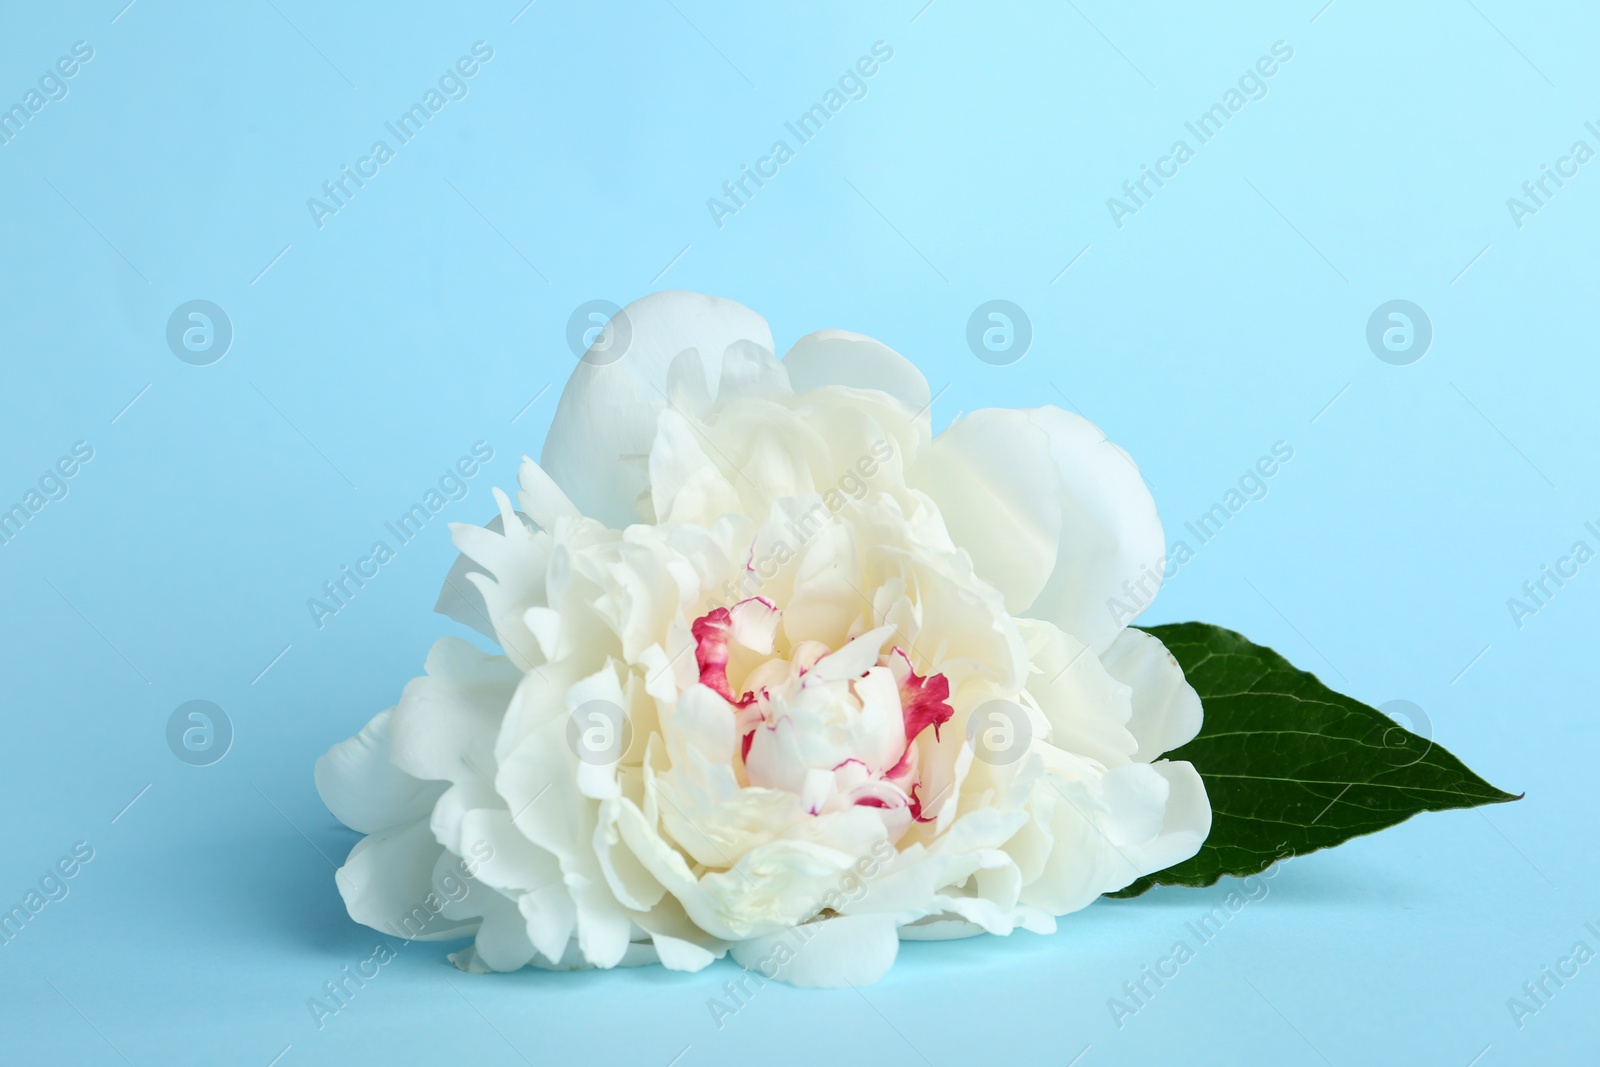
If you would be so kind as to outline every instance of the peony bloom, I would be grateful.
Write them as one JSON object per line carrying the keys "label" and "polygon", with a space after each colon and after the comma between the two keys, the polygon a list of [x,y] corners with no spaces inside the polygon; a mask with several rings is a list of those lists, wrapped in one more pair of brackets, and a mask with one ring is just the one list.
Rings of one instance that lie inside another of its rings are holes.
{"label": "peony bloom", "polygon": [[765,321],[738,303],[669,291],[626,307],[626,351],[580,362],[562,395],[540,463],[524,460],[516,502],[496,489],[499,514],[486,526],[453,527],[460,553],[437,609],[481,633],[497,650],[443,638],[398,703],[318,761],[316,783],[331,812],[364,835],[336,879],[353,919],[386,932],[425,939],[474,938],[451,959],[469,971],[654,963],[695,971],[721,956],[800,985],[864,984],[885,973],[901,939],[1054,931],[1054,918],[1198,852],[1212,821],[1205,790],[1191,765],[1158,758],[1197,734],[1201,703],[1160,641],[1125,625],[1130,590],[1145,604],[1159,581],[1163,539],[1154,504],[1130,458],[1085,420],[1054,408],[974,411],[932,437],[929,386],[913,364],[874,339],[830,329],[801,338],[780,361]]}

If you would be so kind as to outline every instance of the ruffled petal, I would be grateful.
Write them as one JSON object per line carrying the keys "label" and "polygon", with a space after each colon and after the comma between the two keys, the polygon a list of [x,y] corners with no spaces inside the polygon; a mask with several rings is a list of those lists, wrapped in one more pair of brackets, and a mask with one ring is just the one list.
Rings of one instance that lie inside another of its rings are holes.
{"label": "ruffled petal", "polygon": [[747,969],[806,988],[838,988],[875,983],[890,969],[897,955],[899,943],[894,916],[883,914],[864,914],[835,917],[806,924],[778,933],[737,942],[730,948],[734,960]]}
{"label": "ruffled petal", "polygon": [[910,474],[913,482],[936,502],[954,541],[970,553],[977,573],[1001,590],[1010,613],[1051,621],[1099,652],[1105,650],[1131,619],[1144,610],[1160,586],[1164,548],[1162,530],[1153,500],[1132,459],[1085,419],[1050,406],[1026,411],[991,409],[971,413],[945,430]]}
{"label": "ruffled petal", "polygon": [[826,329],[809,334],[795,342],[783,358],[789,381],[796,393],[832,385],[858,389],[878,390],[896,398],[914,413],[925,413],[930,403],[930,391],[927,381],[914,364],[887,346],[869,337],[840,330]]}
{"label": "ruffled petal", "polygon": [[[1190,858],[1197,854],[1209,833],[1212,821],[1212,811],[1203,781],[1192,763],[1160,760],[1148,765],[1149,770],[1160,776],[1167,786],[1160,823],[1155,833],[1141,841],[1127,843],[1132,857],[1140,868],[1140,875],[1154,873]],[[1107,888],[1107,892],[1122,888],[1124,884]]]}
{"label": "ruffled petal", "polygon": [[626,316],[630,340],[621,357],[609,363],[579,361],[563,392],[542,452],[541,465],[583,513],[618,529],[640,518],[640,501],[649,499],[646,470],[638,460],[649,453],[658,414],[666,404],[667,373],[673,358],[690,347],[699,350],[714,383],[720,375],[722,354],[731,345],[747,341],[770,351],[774,347],[769,327],[761,317],[736,302],[688,292],[665,290],[629,304],[619,315]]}
{"label": "ruffled petal", "polygon": [[1187,681],[1181,667],[1159,639],[1141,630],[1130,628],[1122,632],[1101,659],[1110,675],[1131,688],[1132,712],[1127,727],[1139,746],[1133,756],[1136,761],[1149,762],[1193,739],[1202,726],[1202,705],[1198,695]]}
{"label": "ruffled petal", "polygon": [[1048,433],[1031,422],[1027,412],[988,408],[968,414],[943,431],[910,473],[914,484],[928,494],[938,506],[952,540],[970,554],[977,574],[999,589],[1011,614],[1018,614],[1036,599],[1055,566],[1062,527],[1062,492]]}
{"label": "ruffled petal", "polygon": [[545,470],[526,455],[519,470],[518,506],[539,528],[553,531],[562,519],[575,520],[582,514]]}
{"label": "ruffled petal", "polygon": [[420,779],[460,781],[474,776],[492,780],[494,743],[509,702],[524,675],[502,656],[491,656],[458,638],[442,638],[431,648],[425,667],[426,674],[409,682],[392,717],[392,757],[397,767]]}
{"label": "ruffled petal", "polygon": [[314,771],[315,785],[325,805],[341,823],[366,835],[426,819],[446,783],[422,780],[397,768],[392,761],[391,723],[394,708],[376,715],[357,735],[339,743],[318,759]]}
{"label": "ruffled petal", "polygon": [[1029,411],[1030,420],[1047,432],[1062,484],[1060,537],[1053,572],[1041,593],[1022,614],[1051,621],[1100,652],[1105,650],[1131,619],[1143,611],[1160,587],[1165,554],[1162,526],[1153,499],[1132,458],[1086,419],[1051,406]]}
{"label": "ruffled petal", "polygon": [[[438,595],[433,610],[493,640],[496,636],[482,593],[469,577],[474,574],[487,575],[485,569],[464,553],[459,553],[448,572]],[[497,514],[482,525],[495,534],[504,534],[504,520]]]}
{"label": "ruffled petal", "polygon": [[[1081,641],[1050,623],[1027,619],[1017,621],[1029,650],[1033,672],[1028,681],[1028,691],[1050,726],[1049,740],[1054,746],[1111,768],[1134,760],[1139,741],[1131,731],[1132,691]],[[1138,632],[1129,629],[1123,636]]]}
{"label": "ruffled petal", "polygon": [[366,837],[353,848],[344,865],[336,873],[336,881],[352,919],[379,931],[416,940],[445,940],[472,935],[479,925],[476,920],[461,921],[442,915],[444,903],[434,891],[434,870],[444,851],[434,839],[426,823],[420,821]]}
{"label": "ruffled petal", "polygon": [[[1048,788],[1038,790],[1030,802],[1036,816],[1029,829],[1007,845],[1022,865],[1040,870],[1037,878],[1024,888],[1020,900],[1059,915],[1082,908],[1102,894],[1124,888],[1134,880],[1194,856],[1210,830],[1211,811],[1200,776],[1189,763],[1160,761],[1153,764],[1130,763],[1101,775],[1086,774],[1073,781],[1052,777]],[[1026,853],[1043,848],[1042,865]]]}

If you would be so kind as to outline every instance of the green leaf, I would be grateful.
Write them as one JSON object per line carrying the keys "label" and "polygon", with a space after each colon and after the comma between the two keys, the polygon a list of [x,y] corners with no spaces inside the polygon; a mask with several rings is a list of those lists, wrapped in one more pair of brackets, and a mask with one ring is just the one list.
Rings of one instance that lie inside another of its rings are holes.
{"label": "green leaf", "polygon": [[1319,850],[1399,823],[1419,812],[1466,808],[1521,799],[1491,786],[1438,744],[1405,729],[1374,708],[1333,691],[1274,652],[1234,632],[1206,623],[1181,623],[1147,628],[1173,653],[1203,703],[1205,721],[1197,737],[1168,756],[1193,763],[1204,781],[1213,810],[1213,826],[1200,852],[1189,860],[1142,878],[1110,897],[1135,897],[1155,885],[1209,886],[1225,875],[1245,876],[1262,871],[1278,860]]}

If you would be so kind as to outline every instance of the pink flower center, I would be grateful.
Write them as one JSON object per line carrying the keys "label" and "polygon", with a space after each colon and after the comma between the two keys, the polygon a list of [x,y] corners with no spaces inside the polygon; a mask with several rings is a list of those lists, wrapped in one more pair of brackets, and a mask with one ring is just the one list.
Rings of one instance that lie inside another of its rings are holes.
{"label": "pink flower center", "polygon": [[907,825],[934,818],[924,812],[927,788],[919,769],[919,739],[932,727],[932,744],[940,740],[939,728],[953,716],[948,679],[941,673],[916,674],[908,654],[899,646],[883,649],[894,628],[884,627],[856,636],[835,650],[817,641],[797,641],[784,656],[775,647],[782,612],[770,601],[758,596],[706,613],[691,624],[700,683],[724,698],[737,720],[739,751],[735,768],[743,785],[794,792],[813,816],[854,806],[884,809],[886,821]]}

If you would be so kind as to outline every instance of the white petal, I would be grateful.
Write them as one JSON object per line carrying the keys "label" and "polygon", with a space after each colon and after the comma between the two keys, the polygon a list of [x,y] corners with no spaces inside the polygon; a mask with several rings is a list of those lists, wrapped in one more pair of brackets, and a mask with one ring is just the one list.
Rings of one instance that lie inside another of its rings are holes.
{"label": "white petal", "polygon": [[436,864],[445,851],[437,844],[424,821],[366,837],[353,848],[344,865],[336,872],[336,881],[351,917],[364,925],[391,935],[421,940],[443,940],[470,935],[479,926],[476,920],[464,922],[443,917],[428,903],[433,897],[433,876]]}
{"label": "white petal", "polygon": [[570,895],[559,881],[522,894],[518,902],[519,910],[526,921],[526,928],[531,942],[540,953],[551,960],[560,960],[566,952],[577,924],[577,912]]}
{"label": "white petal", "polygon": [[1106,649],[1130,619],[1143,610],[1159,589],[1164,552],[1161,527],[1153,501],[1132,460],[1088,421],[1050,406],[1026,411],[986,410],[972,413],[948,427],[911,471],[912,482],[937,502],[953,540],[971,554],[977,574],[1001,590],[1012,613],[1051,621],[1099,652]]}
{"label": "white petal", "polygon": [[325,805],[342,824],[368,835],[425,819],[446,787],[444,783],[419,779],[397,768],[391,760],[391,723],[393,708],[374,717],[357,735],[333,746],[316,762],[314,774],[315,785]]}
{"label": "white petal", "polygon": [[966,938],[987,933],[982,926],[963,919],[929,917],[899,928],[898,934],[901,940],[912,941],[940,941]]}
{"label": "white petal", "polygon": [[671,291],[652,294],[627,306],[620,314],[626,316],[630,340],[621,357],[610,363],[579,361],[561,396],[542,455],[542,466],[583,513],[618,529],[640,518],[639,503],[647,492],[646,471],[630,458],[648,454],[659,412],[664,406],[668,367],[679,353],[692,347],[699,351],[713,380],[720,375],[722,354],[730,345],[746,340],[771,351],[773,345],[770,330],[762,317],[734,302],[693,293]]}
{"label": "white petal", "polygon": [[503,972],[516,971],[531,961],[536,950],[528,935],[527,923],[516,903],[483,887],[475,887],[474,895],[482,893],[483,918],[476,935],[474,944],[480,960],[492,970]]}
{"label": "white petal", "polygon": [[1061,482],[1046,431],[1032,423],[1027,412],[987,408],[964,416],[941,433],[911,472],[913,483],[937,503],[952,540],[971,555],[975,571],[1004,595],[1006,608],[1018,615],[1036,599],[1056,565],[1062,526]]}
{"label": "white petal", "polygon": [[[459,553],[447,574],[432,610],[495,640],[495,633],[481,592],[470,579],[471,574],[486,574],[485,569],[463,553]],[[496,533],[503,533],[503,520],[497,514],[483,525]]]}
{"label": "white petal", "polygon": [[[1048,841],[1049,855],[1038,878],[1022,890],[1022,901],[1059,915],[1082,908],[1104,893],[1121,889],[1138,878],[1190,858],[1198,852],[1210,828],[1211,812],[1201,778],[1189,763],[1160,761],[1153,764],[1131,763],[1115,769],[1099,778],[1087,777],[1075,781],[1057,778],[1034,794],[1035,823],[1006,848],[1037,848],[1041,841]],[[1027,856],[1018,856],[1030,869],[1036,866]]]}
{"label": "white petal", "polygon": [[[1150,769],[1167,781],[1168,789],[1159,828],[1155,835],[1144,841],[1132,844],[1133,857],[1143,869],[1140,874],[1153,873],[1188,859],[1198,853],[1211,828],[1212,812],[1202,779],[1193,766],[1187,762],[1159,760],[1149,765]],[[1113,886],[1105,891],[1113,891],[1123,886]]]}
{"label": "white petal", "polygon": [[665,390],[669,408],[685,416],[702,419],[710,414],[714,406],[714,382],[698,349],[691,346],[673,357],[668,367]]}
{"label": "white petal", "polygon": [[804,787],[808,769],[793,718],[787,715],[773,723],[760,725],[755,729],[749,749],[745,756],[746,769],[752,784],[765,789],[797,793]]}
{"label": "white petal", "polygon": [[718,465],[707,455],[693,425],[679,411],[668,409],[658,417],[657,433],[649,450],[650,501],[654,516],[660,523],[710,522],[715,516],[740,511],[739,496]]}
{"label": "white petal", "polygon": [[[821,527],[810,541],[799,547],[799,558],[789,564],[793,591],[786,597],[782,596],[781,579],[763,588],[772,589],[783,604],[782,631],[792,646],[806,640],[816,640],[835,648],[847,638],[848,626],[863,614],[859,588],[862,581],[853,527],[843,524],[829,524]],[[762,558],[768,558],[769,546],[758,542],[757,551]],[[778,541],[791,537],[786,533],[779,533]]]}
{"label": "white petal", "polygon": [[[616,902],[597,870],[592,873],[570,875],[570,888],[577,910],[577,940],[587,960],[596,967],[607,968],[622,964],[630,948],[631,921],[626,911]],[[594,867],[592,861],[585,866]]]}
{"label": "white petal", "polygon": [[867,914],[836,917],[809,923],[779,933],[734,943],[730,949],[734,960],[747,969],[805,988],[838,988],[871,984],[882,978],[896,959],[899,943],[894,916],[884,914]]}
{"label": "white petal", "polygon": [[602,801],[593,840],[598,862],[609,888],[620,904],[632,911],[647,912],[659,904],[666,891],[661,882],[652,875],[639,858],[622,839],[622,830],[619,823],[624,816],[623,809],[629,802],[619,797]]}
{"label": "white petal", "polygon": [[546,530],[554,530],[561,518],[575,519],[581,515],[578,509],[544,469],[526,455],[519,471],[519,483],[518,504],[520,509],[539,526]]}
{"label": "white petal", "polygon": [[509,812],[503,809],[473,809],[463,819],[459,837],[466,846],[461,863],[473,871],[476,879],[491,888],[510,891],[532,891],[561,881],[560,865],[554,855],[527,840],[511,821]]}
{"label": "white petal", "polygon": [[754,399],[781,401],[793,395],[785,364],[775,358],[770,346],[744,341],[729,345],[723,355],[716,399],[718,408],[742,401]]}
{"label": "white petal", "polygon": [[894,632],[894,626],[881,626],[855,637],[842,647],[821,658],[805,677],[805,684],[812,685],[836,681],[844,681],[858,679],[877,663],[884,643]]}
{"label": "white petal", "polygon": [[657,933],[652,936],[652,942],[659,956],[660,963],[669,970],[692,972],[699,971],[718,958],[717,954],[691,942]]}
{"label": "white petal", "polygon": [[1164,753],[1185,744],[1196,736],[1202,724],[1202,707],[1200,699],[1185,677],[1181,667],[1159,639],[1141,630],[1130,628],[1124,630],[1101,659],[1111,675],[1132,689],[1132,714],[1127,727],[1139,745],[1133,759],[1142,762],[1151,762]]}
{"label": "white petal", "polygon": [[[543,597],[544,565],[548,556],[548,538],[542,543],[530,536],[531,520],[519,512],[511,513],[515,523],[508,537],[506,515],[498,514],[481,526],[451,523],[452,540],[461,551],[442,585],[434,610],[498,642],[510,642],[514,648],[521,643],[521,633],[501,634],[496,631],[495,609],[505,610],[508,604]],[[497,587],[494,605],[487,602],[481,583],[486,581]],[[497,498],[504,498],[497,488]]]}
{"label": "white petal", "polygon": [[773,650],[776,631],[781,618],[781,612],[772,602],[763,597],[751,597],[736,603],[730,610],[730,637],[744,647],[762,655],[770,655]]}
{"label": "white petal", "polygon": [[1160,587],[1165,555],[1162,527],[1152,497],[1132,459],[1088,420],[1049,406],[1029,411],[1030,420],[1048,432],[1062,483],[1060,539],[1053,574],[1026,614],[1056,623],[1099,652],[1105,650],[1133,616],[1143,611]]}
{"label": "white petal", "polygon": [[872,338],[840,330],[826,329],[804,336],[792,346],[783,359],[790,383],[796,392],[834,385],[882,391],[895,397],[916,413],[925,413],[930,401],[930,390],[925,378],[913,364],[898,353]]}
{"label": "white petal", "polygon": [[[577,681],[568,688],[565,698],[569,714],[574,716],[580,730],[579,745],[598,745],[597,762],[580,759],[576,766],[575,783],[582,795],[595,799],[619,796],[615,763],[604,763],[605,755],[614,747],[619,747],[629,731],[625,718],[629,702],[622,690],[613,662],[609,659],[600,670]],[[635,737],[627,739],[642,749],[645,738]],[[619,758],[626,758],[626,752],[618,752]]]}
{"label": "white petal", "polygon": [[675,747],[681,745],[680,751],[692,749],[714,764],[727,764],[732,760],[736,745],[735,719],[728,703],[715,692],[702,684],[696,683],[684,692],[673,709],[665,715],[663,725]]}
{"label": "white petal", "polygon": [[393,757],[396,765],[418,778],[456,781],[493,775],[493,746],[509,703],[523,675],[503,657],[488,655],[464,640],[443,637],[429,650],[425,675],[408,682],[393,716]]}
{"label": "white petal", "polygon": [[[1139,744],[1130,727],[1132,693],[1126,683],[1114,675],[1091,650],[1078,639],[1047,622],[1019,618],[1018,625],[1028,648],[1033,672],[1028,678],[1028,691],[1050,724],[1049,743],[1066,751],[1112,768],[1132,760]],[[1123,637],[1139,631],[1126,630]]]}
{"label": "white petal", "polygon": [[[1058,916],[1086,907],[1103,893],[1126,885],[1145,872],[1110,840],[1102,825],[1108,817],[1101,801],[1083,784],[1054,782],[1038,789],[1032,803],[1035,819],[1007,848],[1042,851],[1044,859],[1038,877],[1023,889],[1021,900]],[[1019,865],[1038,866],[1027,857],[1019,855]]]}
{"label": "white petal", "polygon": [[592,845],[598,804],[577,792],[572,766],[576,761],[567,747],[564,717],[542,723],[505,753],[495,783],[512,813],[513,823],[529,840],[557,856],[576,911],[577,939],[586,960],[597,967],[615,966],[628,950],[630,919],[607,887]]}

